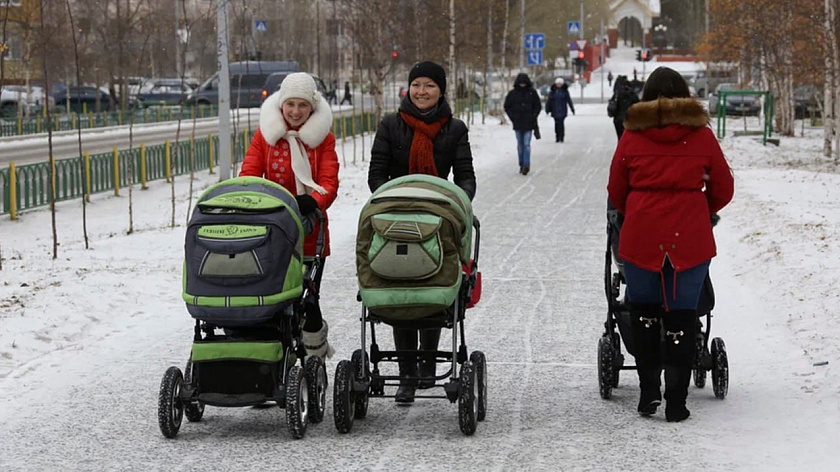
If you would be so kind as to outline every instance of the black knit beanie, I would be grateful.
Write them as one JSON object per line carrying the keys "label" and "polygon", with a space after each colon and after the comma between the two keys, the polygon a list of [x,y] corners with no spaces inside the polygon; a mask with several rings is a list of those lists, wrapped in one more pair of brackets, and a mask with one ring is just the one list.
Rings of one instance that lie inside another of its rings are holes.
{"label": "black knit beanie", "polygon": [[446,91],[446,74],[442,66],[436,63],[429,61],[424,61],[414,65],[410,71],[408,80],[409,86],[413,80],[419,77],[426,77],[432,80],[437,84],[441,91],[441,96],[444,96]]}

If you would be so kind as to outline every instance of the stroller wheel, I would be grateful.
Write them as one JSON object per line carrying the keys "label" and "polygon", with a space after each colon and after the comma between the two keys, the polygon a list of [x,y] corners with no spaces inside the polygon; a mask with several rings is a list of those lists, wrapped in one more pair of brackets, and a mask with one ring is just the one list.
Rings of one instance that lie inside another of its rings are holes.
{"label": "stroller wheel", "polygon": [[[186,404],[185,405],[185,415],[189,422],[197,422],[202,419],[205,407],[204,403],[198,402],[191,402]],[[192,369],[193,367],[191,360],[187,362],[184,373],[185,384],[194,388],[196,383],[195,376]]]}
{"label": "stroller wheel", "polygon": [[598,342],[598,370],[599,390],[601,398],[606,399],[610,399],[614,381],[614,373],[613,364],[614,354],[610,336],[602,336]]}
{"label": "stroller wheel", "polygon": [[704,359],[709,355],[706,351],[704,344],[704,337],[702,334],[698,334],[696,341],[695,362],[694,371],[693,373],[694,383],[697,388],[704,388],[706,383],[707,373],[705,366]]}
{"label": "stroller wheel", "polygon": [[462,433],[468,436],[474,434],[477,424],[477,416],[476,379],[475,366],[469,361],[462,364],[460,375],[460,384],[458,400],[459,424]]}
{"label": "stroller wheel", "polygon": [[728,359],[724,342],[721,338],[714,338],[711,345],[712,365],[712,375],[713,389],[716,397],[720,399],[724,399],[728,392],[729,376]]}
{"label": "stroller wheel", "polygon": [[184,404],[180,397],[184,384],[184,380],[181,370],[177,367],[172,366],[167,370],[161,382],[159,391],[158,414],[159,426],[163,435],[168,438],[174,438],[177,434],[181,426],[184,412]]}
{"label": "stroller wheel", "polygon": [[299,365],[295,365],[289,370],[286,388],[286,420],[287,426],[293,438],[298,439],[302,438],[305,434],[309,419],[309,394],[308,383],[303,369]]}
{"label": "stroller wheel", "polygon": [[478,421],[484,421],[486,416],[487,402],[487,370],[486,359],[484,353],[480,351],[474,351],[470,356],[470,361],[473,365],[476,373],[477,403],[477,412],[476,416]]}
{"label": "stroller wheel", "polygon": [[334,382],[334,390],[333,409],[335,425],[339,433],[347,433],[352,429],[355,412],[355,396],[353,393],[353,376],[354,370],[352,362],[347,360],[343,360],[337,365]]}
{"label": "stroller wheel", "polygon": [[[365,351],[364,356],[362,349],[357,349],[352,353],[351,361],[354,368],[354,376],[361,381],[369,381],[368,368],[369,359]],[[354,391],[355,400],[354,403],[354,418],[359,419],[365,418],[367,413],[369,402],[369,393],[367,389],[364,392]]]}
{"label": "stroller wheel", "polygon": [[326,394],[328,386],[325,364],[322,358],[318,356],[310,356],[306,361],[306,378],[308,387],[309,415],[309,421],[312,423],[320,423],[323,419],[326,406]]}

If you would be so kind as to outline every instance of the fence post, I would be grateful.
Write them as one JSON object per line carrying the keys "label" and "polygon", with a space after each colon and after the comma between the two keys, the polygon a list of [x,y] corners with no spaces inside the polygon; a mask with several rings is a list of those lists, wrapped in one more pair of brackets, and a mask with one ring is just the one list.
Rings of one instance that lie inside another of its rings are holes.
{"label": "fence post", "polygon": [[171,182],[171,145],[169,140],[166,140],[164,144],[165,150],[165,167],[166,167],[165,171],[166,179],[167,183]]}
{"label": "fence post", "polygon": [[[250,145],[250,141],[249,130],[243,130],[243,141],[244,147],[243,145],[243,150],[246,154],[248,148]],[[244,159],[244,155],[243,153],[243,157]]]}
{"label": "fence post", "polygon": [[118,111],[118,125],[122,126],[123,124],[123,120],[122,109],[121,109],[119,110]]}
{"label": "fence post", "polygon": [[90,198],[92,186],[91,181],[91,174],[90,155],[89,151],[85,151],[84,154],[85,169],[86,181],[86,196],[85,194],[86,201],[90,202]]}
{"label": "fence post", "polygon": [[16,176],[15,163],[10,161],[9,166],[9,174],[10,180],[9,184],[10,194],[10,219],[14,220],[17,219],[17,206],[16,183]]}
{"label": "fence post", "polygon": [[40,114],[36,116],[36,133],[40,133],[41,131],[41,116]]}
{"label": "fence post", "polygon": [[94,118],[93,114],[88,114],[89,122],[89,128],[94,128]]}
{"label": "fence post", "polygon": [[113,147],[113,155],[114,177],[114,195],[119,197],[120,183],[119,155],[119,151],[117,147]]}
{"label": "fence post", "polygon": [[71,113],[71,121],[72,129],[76,129],[76,124],[77,114],[75,113]]}
{"label": "fence post", "polygon": [[214,165],[214,154],[215,148],[212,134],[208,134],[208,158],[209,174],[213,175],[215,173],[213,169]]}
{"label": "fence post", "polygon": [[17,129],[18,129],[17,133],[18,135],[22,135],[22,119],[23,118],[19,117],[17,119]]}
{"label": "fence post", "polygon": [[141,190],[147,190],[147,172],[146,155],[146,151],[145,144],[141,142],[140,147],[140,163],[141,185]]}

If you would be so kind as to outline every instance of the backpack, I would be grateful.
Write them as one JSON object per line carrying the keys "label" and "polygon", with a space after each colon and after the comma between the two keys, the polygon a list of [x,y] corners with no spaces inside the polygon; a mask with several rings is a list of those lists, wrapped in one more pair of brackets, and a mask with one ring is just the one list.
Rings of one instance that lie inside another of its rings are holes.
{"label": "backpack", "polygon": [[618,110],[618,102],[616,97],[615,95],[608,100],[607,111],[609,117],[615,117]]}

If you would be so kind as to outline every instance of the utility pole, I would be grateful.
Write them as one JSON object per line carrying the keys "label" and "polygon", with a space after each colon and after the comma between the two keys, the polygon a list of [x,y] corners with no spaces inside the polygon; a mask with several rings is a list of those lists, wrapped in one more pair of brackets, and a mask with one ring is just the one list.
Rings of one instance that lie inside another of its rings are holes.
{"label": "utility pole", "polygon": [[176,31],[176,41],[175,48],[176,56],[175,58],[176,62],[176,66],[175,71],[178,78],[182,77],[181,70],[181,22],[180,18],[181,10],[181,0],[174,2],[175,6]]}
{"label": "utility pole", "polygon": [[316,52],[317,70],[319,76],[323,76],[321,65],[321,32],[320,9],[320,0],[315,0],[316,10]]}
{"label": "utility pole", "polygon": [[579,39],[584,39],[584,5],[583,0],[581,0],[580,5],[580,26]]}
{"label": "utility pole", "polygon": [[520,36],[519,42],[520,46],[519,61],[519,66],[520,72],[523,72],[525,68],[525,49],[524,45],[525,31],[525,15],[526,9],[525,4],[525,0],[521,0]]}
{"label": "utility pole", "polygon": [[600,42],[599,46],[600,56],[601,80],[601,103],[605,102],[604,101],[604,64],[605,60],[604,51],[605,44],[604,29],[604,23],[601,19],[600,28]]}
{"label": "utility pole", "polygon": [[230,75],[228,59],[227,14],[227,0],[217,0],[217,42],[218,46],[217,53],[219,72],[219,88],[218,101],[219,111],[218,115],[219,121],[219,176],[221,182],[230,178],[231,164],[231,141],[230,118]]}

